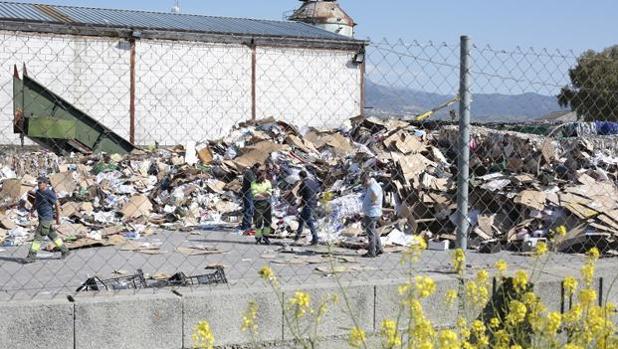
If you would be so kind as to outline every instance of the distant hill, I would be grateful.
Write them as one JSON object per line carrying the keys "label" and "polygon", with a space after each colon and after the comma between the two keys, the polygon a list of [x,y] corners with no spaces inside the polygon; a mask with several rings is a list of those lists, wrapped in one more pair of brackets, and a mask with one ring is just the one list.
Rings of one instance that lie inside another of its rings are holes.
{"label": "distant hill", "polygon": [[[536,120],[545,115],[566,110],[559,106],[555,96],[547,96],[534,93],[526,93],[515,95],[493,94],[473,94],[472,121],[480,122],[499,121],[527,121]],[[368,114],[382,117],[395,116],[412,116],[431,109],[451,99],[453,96],[425,92],[412,89],[383,86],[368,80],[366,84],[366,106],[370,108]],[[448,118],[448,108],[437,114],[437,118]],[[454,104],[450,109],[458,110],[458,104]]]}

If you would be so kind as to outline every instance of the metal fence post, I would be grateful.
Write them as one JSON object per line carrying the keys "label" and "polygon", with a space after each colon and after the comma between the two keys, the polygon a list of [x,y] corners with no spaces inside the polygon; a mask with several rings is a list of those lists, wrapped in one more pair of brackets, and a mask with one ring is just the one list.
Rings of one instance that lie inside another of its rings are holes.
{"label": "metal fence post", "polygon": [[458,169],[458,185],[457,208],[458,212],[457,221],[457,247],[467,250],[467,234],[469,229],[468,210],[469,161],[470,151],[469,147],[470,139],[470,122],[471,94],[470,90],[471,76],[471,65],[470,38],[466,36],[461,36],[460,41],[460,101],[459,112],[460,116],[459,120]]}

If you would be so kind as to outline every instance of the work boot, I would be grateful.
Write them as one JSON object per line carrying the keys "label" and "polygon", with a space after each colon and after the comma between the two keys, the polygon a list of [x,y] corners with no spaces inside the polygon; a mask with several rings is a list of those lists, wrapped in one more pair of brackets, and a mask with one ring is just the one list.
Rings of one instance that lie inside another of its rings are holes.
{"label": "work boot", "polygon": [[67,258],[70,254],[70,250],[67,248],[63,246],[63,248],[61,250],[61,259],[63,259]]}
{"label": "work boot", "polygon": [[310,244],[311,246],[315,246],[319,244],[319,240],[317,239],[312,239],[311,243]]}
{"label": "work boot", "polygon": [[34,253],[29,252],[29,253],[25,259],[23,260],[24,264],[30,264],[35,262],[36,260],[36,254]]}
{"label": "work boot", "polygon": [[269,236],[264,236],[263,239],[265,245],[271,245],[271,243],[268,237]]}

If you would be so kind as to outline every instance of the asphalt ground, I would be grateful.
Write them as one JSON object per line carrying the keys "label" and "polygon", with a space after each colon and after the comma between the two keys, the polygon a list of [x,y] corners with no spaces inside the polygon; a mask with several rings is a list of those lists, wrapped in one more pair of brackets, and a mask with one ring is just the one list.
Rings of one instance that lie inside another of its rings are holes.
{"label": "asphalt ground", "polygon": [[[234,230],[199,231],[185,232],[158,230],[153,235],[132,241],[130,247],[143,247],[141,251],[127,250],[128,245],[121,245],[73,250],[70,256],[63,260],[58,253],[41,252],[36,263],[23,264],[23,259],[28,253],[28,246],[0,248],[0,300],[7,300],[61,297],[72,294],[88,277],[97,276],[103,279],[134,274],[139,268],[148,276],[170,276],[181,271],[189,276],[212,273],[208,266],[223,265],[228,282],[227,287],[267,287],[257,273],[263,265],[271,265],[282,285],[293,287],[318,283],[332,282],[336,279],[342,283],[401,279],[418,273],[435,274],[451,274],[451,251],[425,250],[415,264],[402,263],[402,248],[387,248],[386,253],[376,258],[362,258],[364,251],[320,245],[314,247],[304,244],[296,247],[290,239],[273,240],[270,246],[256,245],[253,237],[239,235]],[[575,276],[586,257],[580,254],[550,254],[540,259],[518,253],[504,251],[493,254],[483,254],[469,251],[466,263],[470,274],[481,268],[492,269],[496,261],[503,258],[509,265],[509,270],[522,269],[533,271],[541,278],[545,276],[562,277],[568,275]],[[618,260],[613,257],[599,260],[598,269],[615,274]],[[208,253],[189,256],[183,248],[197,247],[193,253]],[[159,249],[147,248],[160,245]]]}

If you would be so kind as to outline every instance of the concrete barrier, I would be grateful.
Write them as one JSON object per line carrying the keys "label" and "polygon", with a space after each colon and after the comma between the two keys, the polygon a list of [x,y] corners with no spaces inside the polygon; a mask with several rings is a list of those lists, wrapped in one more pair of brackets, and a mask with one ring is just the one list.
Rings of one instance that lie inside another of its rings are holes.
{"label": "concrete barrier", "polygon": [[0,303],[0,349],[74,349],[74,306],[65,300],[50,300],[48,301],[14,302],[10,303]]}
{"label": "concrete barrier", "polygon": [[182,347],[182,303],[180,298],[170,293],[152,295],[145,295],[119,296],[107,298],[80,298],[75,301],[75,348],[86,349],[148,349],[165,348],[169,349]]}
{"label": "concrete barrier", "polygon": [[[458,282],[454,277],[437,274],[432,274],[431,276],[436,283],[436,292],[431,296],[425,299],[421,303],[423,306],[425,315],[435,326],[444,327],[450,327],[455,325],[457,317],[452,314],[457,311],[457,305],[451,308],[447,306],[444,300],[446,292],[452,289],[457,290]],[[376,321],[375,326],[378,331],[383,320],[396,320],[403,299],[399,292],[399,286],[405,282],[405,280],[397,280],[393,281],[377,283],[376,288],[375,317]]]}
{"label": "concrete barrier", "polygon": [[[284,293],[287,302],[294,294],[298,290],[306,292],[311,296],[311,304],[314,309],[330,297],[337,296],[337,303],[328,305],[328,311],[322,319],[320,323],[318,333],[322,336],[329,337],[334,336],[347,335],[354,326],[353,317],[357,322],[358,326],[367,332],[372,332],[374,328],[374,300],[375,296],[374,291],[374,285],[370,284],[353,284],[345,285],[345,296],[336,285],[331,284],[329,285],[318,285],[298,289],[294,288],[285,288]],[[293,335],[290,331],[290,324],[284,321],[284,339],[292,339]],[[288,319],[294,319],[294,314],[288,309],[286,309]],[[306,319],[300,322],[303,327],[308,325]]]}
{"label": "concrete barrier", "polygon": [[247,309],[250,302],[255,301],[259,307],[257,320],[258,330],[258,340],[263,342],[282,340],[283,336],[282,310],[277,296],[273,291],[262,289],[257,290],[245,289],[236,290],[224,289],[186,293],[182,293],[182,301],[184,309],[183,318],[183,348],[193,348],[191,337],[194,329],[198,322],[204,320],[208,321],[215,337],[217,345],[223,346],[228,345],[250,343],[251,337],[249,333],[242,333],[241,328],[243,315]]}
{"label": "concrete barrier", "polygon": [[[73,304],[64,299],[58,300],[5,303],[0,304],[0,349],[65,348],[121,349],[126,348],[170,349],[192,348],[191,336],[198,321],[208,320],[216,339],[216,344],[222,348],[239,348],[251,344],[250,334],[241,332],[242,317],[251,301],[258,303],[258,340],[263,348],[292,348],[290,326],[285,321],[286,312],[291,320],[293,315],[287,305],[297,288],[283,288],[286,306],[282,309],[277,295],[269,288],[250,289],[217,287],[191,290],[179,288],[178,295],[162,291],[156,294],[142,294],[113,296],[103,293],[92,296],[79,296]],[[344,284],[348,306],[339,287],[333,283],[300,288],[311,296],[311,306],[316,310],[320,303],[333,295],[338,295],[338,303],[328,305],[328,311],[322,320],[318,332],[323,348],[346,348],[349,331],[354,325],[352,316],[368,335],[378,332],[383,319],[395,319],[402,301],[397,289],[405,280],[392,280],[373,283],[360,283]],[[437,327],[453,327],[457,319],[457,305],[450,307],[443,301],[447,290],[458,289],[458,281],[453,275],[431,274],[437,285],[436,293],[422,302],[427,316]],[[562,300],[561,277],[544,275],[535,284],[535,290],[550,311],[560,311],[562,304],[567,311],[570,303]],[[610,281],[604,281],[604,299],[618,303],[618,288],[608,289]],[[372,337],[372,343],[379,343],[380,338]],[[597,278],[595,288],[599,291],[600,283]],[[469,319],[476,314],[468,314]]]}

